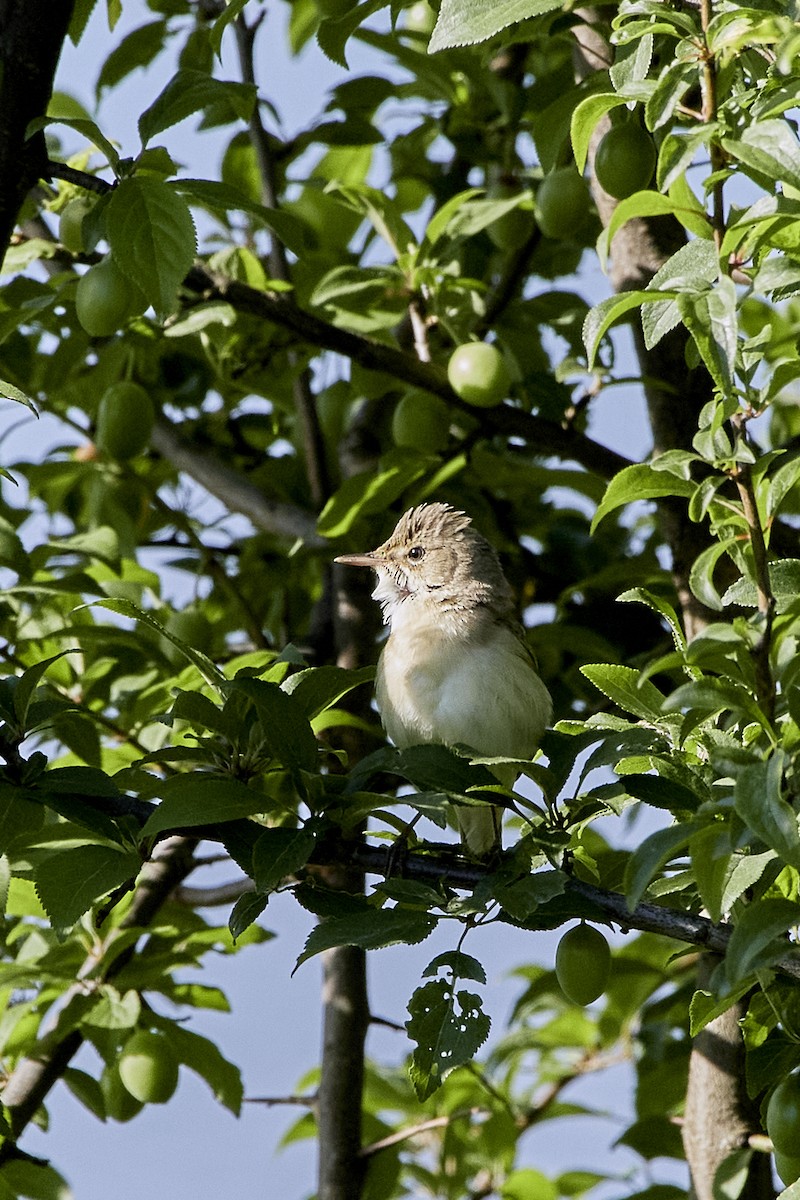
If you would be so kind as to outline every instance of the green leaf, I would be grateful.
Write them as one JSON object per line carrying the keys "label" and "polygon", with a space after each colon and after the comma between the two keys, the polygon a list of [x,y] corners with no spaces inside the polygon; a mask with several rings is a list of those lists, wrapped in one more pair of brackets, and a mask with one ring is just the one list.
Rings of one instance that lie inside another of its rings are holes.
{"label": "green leaf", "polygon": [[[786,558],[769,563],[769,576],[771,589],[779,611],[784,611],[794,603],[800,593],[800,559]],[[747,579],[741,578],[727,589],[721,600],[721,607],[736,605],[756,608],[759,604],[756,584]]]}
{"label": "green leaf", "polygon": [[36,404],[32,398],[27,394],[7,381],[0,379],[0,396],[13,400],[26,406],[37,416],[39,415]]}
{"label": "green leaf", "polygon": [[624,505],[638,501],[668,496],[681,496],[688,499],[694,492],[695,486],[690,480],[679,477],[668,471],[658,470],[649,464],[634,464],[619,471],[610,482],[601,503],[594,516],[591,529],[593,533],[602,519],[611,512]]}
{"label": "green leaf", "polygon": [[686,649],[686,638],[673,605],[662,597],[642,587],[634,587],[620,594],[617,598],[619,603],[640,602],[663,617],[670,629],[676,649],[682,652]]}
{"label": "green leaf", "polygon": [[130,989],[122,996],[117,989],[107,983],[101,985],[101,994],[98,1003],[94,1005],[83,1018],[82,1024],[97,1028],[113,1030],[131,1030],[138,1022],[142,1007],[141,997],[136,990]]}
{"label": "green leaf", "polygon": [[765,898],[745,908],[735,926],[726,952],[725,967],[729,985],[734,986],[757,970],[774,964],[791,951],[792,947],[785,935],[787,931],[797,925],[800,910],[795,902],[780,898]]}
{"label": "green leaf", "polygon": [[30,122],[27,128],[28,136],[53,124],[64,125],[78,132],[105,154],[109,163],[116,172],[120,162],[119,154],[116,148],[101,132],[97,125],[91,120],[84,118],[73,118],[44,116],[37,118]]}
{"label": "green leaf", "polygon": [[139,289],[160,316],[169,315],[176,307],[178,289],[194,260],[196,249],[195,228],[188,205],[173,185],[152,177],[133,176],[122,180],[115,190],[105,211],[106,229],[113,257],[120,269]]}
{"label": "green leaf", "polygon": [[724,601],[714,583],[713,577],[717,562],[739,542],[738,537],[728,537],[718,542],[714,542],[697,556],[690,571],[689,582],[692,592],[701,602],[714,611],[721,611],[724,606]]}
{"label": "green leaf", "polygon": [[649,836],[635,849],[626,866],[625,875],[625,890],[629,910],[633,911],[654,878],[672,858],[689,844],[691,838],[698,828],[696,824],[685,823],[660,830]]}
{"label": "green leaf", "polygon": [[633,668],[612,664],[592,664],[581,667],[581,672],[605,695],[622,709],[646,721],[659,722],[663,719],[664,696],[650,681],[642,680],[640,672]]}
{"label": "green leaf", "polygon": [[41,861],[35,871],[36,892],[54,927],[58,930],[68,929],[99,899],[114,889],[134,879],[141,867],[141,860],[138,854],[121,852],[110,847],[98,845],[88,845],[57,851]]}
{"label": "green leaf", "polygon": [[597,354],[604,336],[614,323],[633,309],[664,298],[645,291],[630,291],[620,293],[609,297],[592,307],[585,319],[582,333],[590,368],[594,366]]}
{"label": "green leaf", "polygon": [[800,188],[800,149],[795,132],[785,120],[769,120],[746,125],[739,139],[723,138],[722,145],[727,152],[742,163],[746,171],[760,183],[765,179],[770,183],[777,182],[787,183],[796,188]]}
{"label": "green leaf", "polygon": [[215,1043],[174,1022],[163,1020],[161,1023],[180,1062],[186,1065],[207,1083],[217,1101],[238,1117],[240,1113],[243,1096],[243,1089],[240,1070],[222,1055]]}
{"label": "green leaf", "polygon": [[800,834],[797,815],[792,807],[782,796],[782,782],[785,763],[783,754],[777,751],[767,761],[740,768],[736,776],[734,802],[736,811],[751,831],[790,865],[800,869]]}
{"label": "green leaf", "polygon": [[62,651],[50,657],[35,664],[18,677],[14,692],[14,708],[20,730],[25,730],[30,707],[36,688],[49,667],[65,655],[81,653],[80,649],[76,647]]}
{"label": "green leaf", "polygon": [[295,970],[308,959],[330,948],[345,945],[356,946],[369,950],[400,944],[415,945],[429,936],[437,924],[436,918],[427,913],[396,908],[371,909],[371,910],[351,916],[333,917],[323,921],[311,932],[295,966]]}
{"label": "green leaf", "polygon": [[[608,254],[615,234],[628,220],[664,216],[673,216],[685,224],[703,222],[709,233],[711,228],[703,208],[697,201],[677,200],[671,196],[649,189],[635,193],[620,201],[616,206],[610,221],[599,242],[598,251],[604,258]],[[666,290],[660,286],[659,291]]]}
{"label": "green leaf", "polygon": [[93,601],[84,607],[100,607],[143,623],[179,648],[198,670],[205,680],[218,691],[228,682],[208,657],[190,646],[168,630],[144,610],[125,598],[114,598]]}
{"label": "green leaf", "polygon": [[410,1015],[405,1027],[415,1046],[409,1066],[409,1073],[419,1100],[424,1101],[440,1087],[446,1075],[453,1069],[470,1060],[487,1038],[490,1030],[490,1019],[483,1011],[481,1001],[477,995],[464,991],[455,993],[451,985],[443,980],[426,983],[414,992],[408,1006]]}
{"label": "green leaf", "polygon": [[234,779],[197,772],[190,774],[175,776],[160,785],[161,803],[142,828],[142,836],[146,838],[167,830],[183,829],[235,820],[263,812],[268,805],[268,800],[263,794]]}
{"label": "green leaf", "polygon": [[733,682],[709,676],[703,679],[682,685],[664,701],[664,712],[675,712],[683,710],[695,710],[708,716],[727,710],[760,724],[766,731],[770,732],[769,722],[751,695],[744,687]]}
{"label": "green leaf", "polygon": [[487,40],[513,23],[562,8],[560,0],[472,0],[442,0],[438,19],[429,43],[429,53],[453,47],[473,44]]}
{"label": "green leaf", "polygon": [[442,968],[451,971],[454,977],[473,980],[482,984],[486,984],[486,973],[482,964],[475,958],[461,951],[446,951],[436,956],[422,972],[422,978],[434,977]]}
{"label": "green leaf", "polygon": [[268,897],[252,891],[246,893],[238,898],[232,910],[228,921],[228,925],[232,938],[236,941],[258,918],[267,907]]}
{"label": "green leaf", "polygon": [[242,693],[252,701],[258,714],[262,736],[271,756],[293,770],[313,770],[317,762],[317,742],[300,705],[276,683],[239,675],[230,685],[231,691]]}
{"label": "green leaf", "polygon": [[360,473],[348,478],[327,501],[319,517],[317,527],[322,536],[333,539],[345,536],[361,517],[385,512],[396,499],[418,478],[425,474],[426,467],[417,453],[408,454],[397,451],[383,459],[383,469]]}
{"label": "green leaf", "polygon": [[237,188],[229,184],[214,180],[180,178],[170,183],[175,190],[191,203],[202,206],[214,212],[225,213],[236,211],[246,212],[259,225],[263,225],[276,235],[287,248],[298,254],[306,250],[308,241],[305,227],[301,221],[291,213],[269,207],[253,201]]}
{"label": "green leaf", "polygon": [[372,666],[351,670],[335,666],[322,666],[297,672],[289,677],[282,686],[283,690],[291,695],[309,722],[328,708],[334,705],[346,695],[357,687],[374,679],[375,670]]}
{"label": "green leaf", "polygon": [[738,300],[735,283],[728,277],[721,274],[713,287],[697,296],[682,297],[678,305],[684,321],[714,382],[724,397],[730,395],[733,387],[738,345],[738,321],[737,308]]}
{"label": "green leaf", "polygon": [[140,115],[138,126],[142,144],[146,145],[152,137],[197,112],[222,103],[228,106],[237,117],[244,121],[250,120],[256,101],[256,88],[253,84],[219,81],[204,71],[185,69],[177,72],[149,108]]}
{"label": "green leaf", "polygon": [[583,174],[592,134],[599,120],[614,108],[626,104],[627,98],[614,92],[591,95],[579,103],[572,113],[570,128],[570,136],[576,165],[579,172]]}
{"label": "green leaf", "polygon": [[17,838],[26,835],[32,837],[43,826],[45,811],[41,803],[34,803],[34,793],[6,782],[0,782],[0,854],[4,855],[9,852]]}
{"label": "green leaf", "polygon": [[264,893],[272,891],[306,865],[315,845],[315,837],[303,829],[279,828],[268,828],[260,835],[253,851],[253,879],[259,892]]}

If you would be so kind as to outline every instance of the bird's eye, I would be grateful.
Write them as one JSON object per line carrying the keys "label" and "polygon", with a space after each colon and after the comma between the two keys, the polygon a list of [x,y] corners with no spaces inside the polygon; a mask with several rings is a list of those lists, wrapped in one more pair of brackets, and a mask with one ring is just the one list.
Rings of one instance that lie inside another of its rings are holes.
{"label": "bird's eye", "polygon": [[412,561],[419,561],[424,557],[425,551],[422,546],[413,546],[408,552],[408,558]]}

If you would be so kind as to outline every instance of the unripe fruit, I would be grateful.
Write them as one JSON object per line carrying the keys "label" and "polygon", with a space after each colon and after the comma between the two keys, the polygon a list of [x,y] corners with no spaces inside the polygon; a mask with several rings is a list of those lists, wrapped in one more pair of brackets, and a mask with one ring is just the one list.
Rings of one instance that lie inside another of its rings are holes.
{"label": "unripe fruit", "polygon": [[[487,231],[490,239],[498,249],[509,252],[520,248],[532,234],[535,227],[535,218],[531,208],[517,207],[509,211],[488,226]],[[527,190],[517,184],[500,182],[491,186],[487,192],[487,199],[500,200],[512,199]]]}
{"label": "unripe fruit", "polygon": [[59,239],[66,249],[77,255],[86,249],[82,229],[84,219],[94,206],[94,201],[86,197],[77,197],[69,202],[61,212],[59,220]]}
{"label": "unripe fruit", "polygon": [[76,312],[82,326],[92,337],[104,337],[113,335],[128,318],[145,309],[145,299],[122,273],[109,254],[80,277],[76,292]]}
{"label": "unripe fruit", "polygon": [[106,1115],[119,1122],[125,1122],[130,1120],[138,1114],[143,1108],[143,1103],[132,1095],[123,1084],[116,1065],[107,1066],[101,1078],[101,1087],[105,1101]]}
{"label": "unripe fruit", "polygon": [[153,429],[155,417],[153,405],[149,395],[140,385],[132,382],[121,381],[108,388],[101,398],[97,420],[97,445],[105,455],[119,461],[125,461],[143,452],[148,446]]}
{"label": "unripe fruit", "polygon": [[433,30],[436,20],[436,15],[427,0],[418,0],[405,10],[403,21],[404,28],[408,31],[429,35]]}
{"label": "unripe fruit", "polygon": [[585,222],[590,198],[587,184],[574,167],[570,166],[552,172],[542,181],[536,196],[537,221],[543,233],[553,239],[573,238],[575,231]]}
{"label": "unripe fruit", "polygon": [[132,1036],[124,1046],[119,1062],[119,1075],[124,1086],[136,1100],[146,1103],[166,1103],[174,1093],[178,1084],[179,1063],[166,1037],[162,1034],[145,1031],[139,1031]]}
{"label": "unripe fruit", "polygon": [[782,1154],[793,1157],[800,1148],[800,1074],[794,1073],[782,1081],[773,1092],[768,1104],[766,1116],[766,1128],[776,1150]]}
{"label": "unripe fruit", "polygon": [[493,407],[501,403],[506,396],[510,385],[510,375],[504,359],[499,350],[493,344],[474,342],[457,347],[449,361],[447,371],[449,382],[458,396],[467,403],[477,407]]}
{"label": "unripe fruit", "polygon": [[791,1157],[776,1151],[774,1155],[775,1165],[778,1174],[785,1185],[788,1186],[797,1181],[800,1177],[800,1158]]}
{"label": "unripe fruit", "polygon": [[647,187],[652,178],[657,156],[655,146],[649,134],[635,121],[631,120],[619,125],[613,125],[605,134],[598,145],[595,160],[595,174],[598,182],[608,194],[617,199],[623,199]]}
{"label": "unripe fruit", "polygon": [[434,454],[442,450],[447,443],[450,423],[450,414],[447,405],[438,397],[419,391],[412,391],[402,397],[394,410],[392,422],[392,436],[396,445]]}
{"label": "unripe fruit", "polygon": [[575,1004],[586,1005],[597,999],[606,988],[610,970],[610,950],[605,937],[594,927],[581,923],[564,934],[557,947],[555,963],[556,976],[565,996]]}

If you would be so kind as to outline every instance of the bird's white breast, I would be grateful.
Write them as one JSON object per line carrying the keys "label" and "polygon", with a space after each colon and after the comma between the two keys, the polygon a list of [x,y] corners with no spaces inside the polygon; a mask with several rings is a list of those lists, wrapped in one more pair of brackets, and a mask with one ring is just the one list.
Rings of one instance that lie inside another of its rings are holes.
{"label": "bird's white breast", "polygon": [[422,743],[465,744],[482,754],[504,757],[530,758],[550,718],[550,698],[520,641],[507,626],[490,624],[473,637],[452,637],[428,623],[405,622],[394,628],[381,656],[376,684],[376,697],[386,731],[398,748]]}

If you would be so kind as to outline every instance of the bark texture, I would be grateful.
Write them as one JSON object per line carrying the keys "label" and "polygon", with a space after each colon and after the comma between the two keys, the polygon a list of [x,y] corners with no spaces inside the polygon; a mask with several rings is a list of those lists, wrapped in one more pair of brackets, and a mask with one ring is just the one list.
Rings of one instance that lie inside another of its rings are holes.
{"label": "bark texture", "polygon": [[40,178],[47,175],[47,152],[43,133],[39,132],[26,140],[26,131],[30,122],[44,114],[51,96],[55,71],[74,8],[74,0],[61,0],[56,5],[49,0],[0,0],[0,181],[0,260],[4,256],[20,210],[27,194]]}

